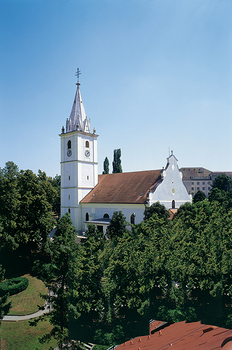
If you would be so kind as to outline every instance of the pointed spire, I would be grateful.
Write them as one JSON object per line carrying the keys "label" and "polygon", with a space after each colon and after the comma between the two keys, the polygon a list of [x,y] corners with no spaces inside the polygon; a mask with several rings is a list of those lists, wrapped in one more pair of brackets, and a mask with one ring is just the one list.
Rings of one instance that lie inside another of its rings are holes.
{"label": "pointed spire", "polygon": [[79,77],[81,73],[80,72],[78,67],[76,74],[77,78],[77,88],[72,108],[70,116],[67,120],[66,123],[66,132],[69,132],[78,130],[90,133],[91,132],[90,123],[90,118],[88,121],[85,111],[84,106],[81,95],[80,88]]}

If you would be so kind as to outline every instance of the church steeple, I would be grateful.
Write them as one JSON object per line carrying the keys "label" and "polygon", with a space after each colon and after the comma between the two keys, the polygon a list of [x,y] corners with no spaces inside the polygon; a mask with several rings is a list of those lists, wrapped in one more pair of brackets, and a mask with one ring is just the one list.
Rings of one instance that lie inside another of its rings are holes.
{"label": "church steeple", "polygon": [[66,122],[66,133],[64,126],[60,135],[61,141],[61,216],[68,212],[71,214],[72,221],[77,231],[84,231],[83,216],[86,214],[82,212],[80,201],[95,187],[98,182],[97,144],[97,136],[95,128],[91,133],[90,124],[90,120],[87,119],[80,91],[80,87],[79,78],[80,72],[78,68],[76,76],[78,77],[77,84],[77,88],[70,116]]}
{"label": "church steeple", "polygon": [[70,132],[79,130],[80,131],[89,133],[91,132],[90,119],[87,119],[87,118],[84,106],[82,99],[80,90],[79,75],[81,74],[78,67],[76,75],[78,77],[78,81],[76,82],[77,88],[72,108],[70,116],[66,121],[66,132]]}

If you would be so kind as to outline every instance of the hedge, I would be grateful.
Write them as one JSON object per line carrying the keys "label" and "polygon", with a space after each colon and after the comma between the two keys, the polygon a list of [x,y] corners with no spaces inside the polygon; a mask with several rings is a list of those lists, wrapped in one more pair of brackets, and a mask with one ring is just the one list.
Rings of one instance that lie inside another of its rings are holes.
{"label": "hedge", "polygon": [[11,295],[16,294],[24,290],[28,287],[29,282],[27,278],[25,277],[18,277],[16,278],[12,278],[0,283],[0,297],[1,297],[8,293]]}

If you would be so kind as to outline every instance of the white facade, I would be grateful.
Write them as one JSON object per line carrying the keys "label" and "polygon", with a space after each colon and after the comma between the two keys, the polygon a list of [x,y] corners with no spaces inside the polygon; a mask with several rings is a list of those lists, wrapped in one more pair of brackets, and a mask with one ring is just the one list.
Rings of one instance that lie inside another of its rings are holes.
{"label": "white facade", "polygon": [[105,233],[108,224],[106,220],[105,224],[102,220],[97,223],[96,219],[97,220],[109,216],[109,219],[111,219],[115,211],[119,211],[121,210],[127,221],[130,225],[132,222],[135,224],[141,223],[143,221],[145,206],[144,204],[111,204],[97,203],[93,204],[89,203],[82,203],[82,221],[84,224],[84,231],[86,230],[88,223],[86,220],[86,214],[90,215],[89,216],[89,221],[93,222],[97,227],[103,226],[103,232]]}
{"label": "white facade", "polygon": [[157,187],[154,192],[149,194],[149,206],[158,201],[162,204],[168,209],[179,208],[183,204],[187,202],[192,202],[192,196],[188,194],[187,190],[183,183],[182,178],[182,174],[179,170],[176,157],[172,154],[167,160],[167,164],[166,168],[162,172],[161,177],[162,175],[162,181]]}

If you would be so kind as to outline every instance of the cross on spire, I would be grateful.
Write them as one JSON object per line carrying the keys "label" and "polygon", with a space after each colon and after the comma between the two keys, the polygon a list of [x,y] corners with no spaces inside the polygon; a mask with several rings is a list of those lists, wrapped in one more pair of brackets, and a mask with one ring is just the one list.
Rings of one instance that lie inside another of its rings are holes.
{"label": "cross on spire", "polygon": [[75,75],[77,78],[77,84],[79,84],[79,77],[81,73],[78,67]]}

